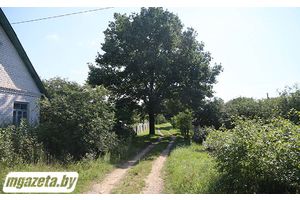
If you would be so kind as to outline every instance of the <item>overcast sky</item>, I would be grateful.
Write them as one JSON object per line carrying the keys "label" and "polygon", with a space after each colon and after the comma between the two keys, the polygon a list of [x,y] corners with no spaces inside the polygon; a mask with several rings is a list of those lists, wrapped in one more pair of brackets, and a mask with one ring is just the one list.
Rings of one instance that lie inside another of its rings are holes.
{"label": "overcast sky", "polygon": [[[205,50],[211,52],[214,62],[222,64],[224,70],[218,78],[218,83],[214,86],[215,96],[223,98],[225,101],[240,96],[259,98],[265,98],[267,92],[271,97],[277,95],[277,89],[282,90],[286,85],[291,86],[296,83],[300,84],[300,8],[167,8],[168,10],[177,14],[186,27],[193,27],[198,33],[198,40],[205,42]],[[57,76],[63,77],[83,84],[87,77],[88,69],[87,62],[94,62],[96,54],[100,50],[104,37],[103,31],[107,28],[108,22],[112,20],[114,12],[123,13],[139,12],[140,8],[113,8],[96,12],[28,23],[12,25],[29,57],[36,70],[42,79],[46,79]],[[2,8],[11,23],[26,20],[92,9],[93,8]]]}

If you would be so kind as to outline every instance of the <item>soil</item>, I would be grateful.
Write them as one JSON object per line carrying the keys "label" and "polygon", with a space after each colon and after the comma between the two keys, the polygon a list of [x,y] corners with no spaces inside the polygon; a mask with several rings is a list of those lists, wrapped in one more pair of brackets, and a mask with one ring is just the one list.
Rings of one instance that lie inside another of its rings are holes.
{"label": "soil", "polygon": [[120,181],[126,174],[128,170],[132,167],[155,146],[161,139],[160,137],[157,142],[151,144],[144,149],[132,159],[121,165],[116,169],[107,175],[101,183],[96,183],[92,185],[91,190],[86,193],[90,194],[107,194],[111,193],[112,190]]}
{"label": "soil", "polygon": [[142,193],[147,194],[157,194],[162,193],[164,183],[162,177],[162,172],[161,172],[168,155],[169,155],[171,148],[174,143],[176,137],[174,136],[173,135],[172,140],[168,145],[167,147],[161,154],[153,163],[152,165],[152,169],[150,173],[145,180],[146,184],[145,188],[144,188]]}

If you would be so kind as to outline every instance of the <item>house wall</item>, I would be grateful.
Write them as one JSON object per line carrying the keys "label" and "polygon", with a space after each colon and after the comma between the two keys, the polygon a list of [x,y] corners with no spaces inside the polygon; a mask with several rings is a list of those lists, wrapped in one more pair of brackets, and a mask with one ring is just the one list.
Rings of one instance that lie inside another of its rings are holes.
{"label": "house wall", "polygon": [[28,102],[29,106],[29,122],[34,123],[38,122],[39,111],[38,102],[41,95],[39,90],[30,74],[27,69],[21,58],[1,26],[0,27],[0,125],[10,123],[12,123],[13,117],[13,105],[15,101]]}
{"label": "house wall", "polygon": [[38,123],[39,119],[39,97],[34,96],[30,96],[26,94],[16,94],[16,93],[12,91],[8,91],[4,92],[0,90],[0,126],[11,124],[13,120],[13,108],[14,102],[27,102],[28,104],[28,111],[29,117],[28,119],[29,123],[33,125]]}

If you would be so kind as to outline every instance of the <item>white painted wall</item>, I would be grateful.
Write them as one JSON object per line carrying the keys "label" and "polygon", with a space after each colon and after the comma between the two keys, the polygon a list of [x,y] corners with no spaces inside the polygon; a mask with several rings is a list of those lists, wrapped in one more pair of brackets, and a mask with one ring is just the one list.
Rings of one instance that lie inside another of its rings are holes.
{"label": "white painted wall", "polygon": [[15,101],[22,102],[27,102],[28,104],[28,119],[29,123],[33,125],[38,123],[39,119],[39,98],[30,96],[14,94],[5,93],[0,91],[0,119],[1,125],[11,124],[13,120],[13,106]]}
{"label": "white painted wall", "polygon": [[11,42],[1,26],[0,27],[0,125],[10,123],[12,123],[13,117],[13,105],[15,101],[28,102],[29,106],[29,122],[34,123],[38,122],[39,115],[39,111],[38,102],[41,95],[39,90],[30,74],[22,60]]}

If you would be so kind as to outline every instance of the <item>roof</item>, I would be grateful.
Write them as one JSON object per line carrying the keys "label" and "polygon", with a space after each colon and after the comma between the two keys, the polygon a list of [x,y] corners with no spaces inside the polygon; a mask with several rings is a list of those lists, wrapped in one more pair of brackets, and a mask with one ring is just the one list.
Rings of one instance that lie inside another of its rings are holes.
{"label": "roof", "polygon": [[35,70],[25,51],[18,38],[10,23],[9,22],[1,8],[0,9],[0,24],[10,40],[17,51],[17,52],[24,63],[26,67],[37,86],[39,90],[42,94],[46,95],[46,91],[41,80]]}

